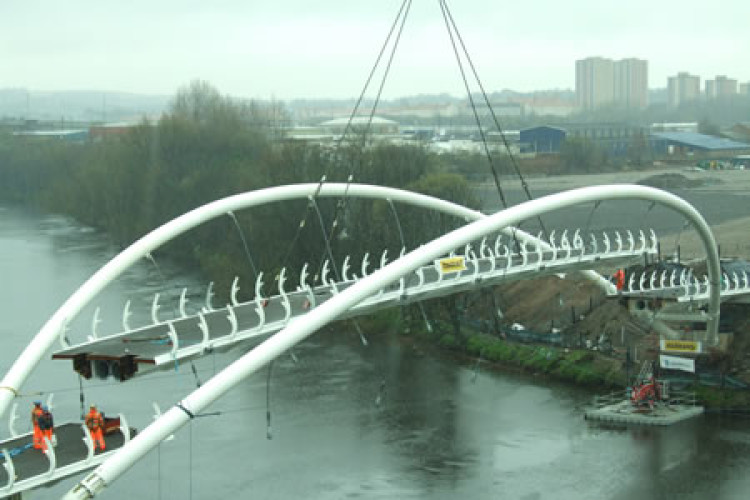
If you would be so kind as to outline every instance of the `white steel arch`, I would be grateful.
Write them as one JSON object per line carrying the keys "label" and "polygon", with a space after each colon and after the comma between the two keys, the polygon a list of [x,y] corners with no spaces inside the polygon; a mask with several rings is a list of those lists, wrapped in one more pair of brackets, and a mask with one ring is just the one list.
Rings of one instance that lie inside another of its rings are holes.
{"label": "white steel arch", "polygon": [[608,185],[577,189],[544,197],[517,205],[457,229],[407,254],[359,281],[306,314],[303,320],[292,321],[288,326],[231,364],[169,410],[69,491],[64,500],[80,500],[92,498],[121,475],[149,451],[238,383],[358,303],[390,283],[458,247],[526,219],[578,204],[607,199],[640,199],[658,202],[674,209],[685,216],[695,227],[706,249],[710,287],[710,296],[708,330],[711,337],[715,339],[719,317],[719,284],[720,270],[718,252],[710,228],[697,210],[679,197],[654,188],[631,185]]}
{"label": "white steel arch", "polygon": [[[311,197],[334,197],[349,196],[357,198],[385,199],[447,213],[469,221],[484,218],[485,214],[448,201],[408,191],[380,186],[336,183],[312,183],[272,187],[232,196],[206,204],[182,215],[152,231],[132,244],[101,268],[73,293],[43,326],[10,368],[0,384],[0,418],[4,415],[13,399],[17,396],[22,385],[70,321],[105,287],[136,262],[170,240],[207,221],[235,211],[269,203]],[[547,243],[523,231],[507,229],[508,234],[522,241],[532,241],[546,249],[551,248]],[[584,275],[606,289],[614,286],[594,271],[584,271]]]}

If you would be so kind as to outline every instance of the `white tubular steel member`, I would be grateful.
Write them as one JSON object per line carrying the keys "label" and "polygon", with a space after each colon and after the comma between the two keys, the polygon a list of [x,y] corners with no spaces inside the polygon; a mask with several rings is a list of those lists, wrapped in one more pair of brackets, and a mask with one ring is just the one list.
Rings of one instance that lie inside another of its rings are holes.
{"label": "white tubular steel member", "polygon": [[572,190],[523,203],[474,222],[449,233],[407,254],[359,281],[314,309],[301,319],[296,320],[230,365],[165,413],[68,492],[64,500],[80,500],[92,498],[121,475],[149,451],[242,380],[378,290],[423,265],[445,255],[453,249],[526,219],[578,204],[606,199],[641,199],[658,202],[674,209],[684,215],[695,227],[706,249],[710,284],[710,293],[708,331],[715,338],[719,316],[719,283],[720,277],[718,252],[711,230],[700,214],[687,202],[669,193],[649,187],[629,185],[607,185]]}
{"label": "white tubular steel member", "polygon": [[[378,186],[353,184],[322,184],[315,183],[273,187],[232,196],[206,204],[182,215],[152,231],[135,242],[111,260],[94,274],[75,292],[66,301],[43,326],[17,359],[0,383],[0,418],[4,415],[26,379],[60,335],[65,327],[103,288],[136,262],[170,240],[209,220],[243,209],[264,204],[295,199],[305,199],[310,196],[327,197],[351,196],[356,198],[387,199],[453,215],[468,221],[483,218],[485,214],[444,200],[408,191]],[[593,280],[603,287],[613,286],[605,279],[594,271],[584,271],[584,275]],[[519,230],[507,232],[522,241],[538,241],[536,237]],[[539,242],[545,249],[550,246],[544,242]]]}

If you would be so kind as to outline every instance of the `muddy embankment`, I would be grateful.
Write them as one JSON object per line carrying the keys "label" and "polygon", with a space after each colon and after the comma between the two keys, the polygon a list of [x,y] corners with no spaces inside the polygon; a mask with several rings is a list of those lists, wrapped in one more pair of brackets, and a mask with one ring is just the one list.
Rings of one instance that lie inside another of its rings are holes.
{"label": "muddy embankment", "polygon": [[[617,299],[606,299],[600,290],[575,274],[564,277],[552,276],[500,286],[495,291],[497,303],[502,312],[502,323],[506,328],[515,323],[537,332],[562,331],[565,344],[572,347],[519,344],[477,333],[469,334],[466,349],[469,354],[526,371],[589,385],[624,386],[627,374],[636,371],[643,360],[656,359],[658,352],[658,336],[643,325],[633,321],[624,306]],[[534,178],[529,181],[535,194],[541,195],[582,186],[621,183],[635,183],[665,189],[687,200],[701,212],[711,227],[723,258],[750,259],[750,171],[728,171],[706,172],[683,168],[660,171]],[[661,259],[673,259],[679,253],[681,261],[699,262],[706,253],[694,230],[676,213],[644,202],[623,204],[605,208],[606,202],[595,208],[591,205],[543,219],[547,230],[581,227],[586,230],[601,230],[654,228],[660,237]],[[723,322],[723,330],[733,333],[728,356],[712,355],[701,362],[702,369],[726,374],[750,384],[750,306],[723,306],[722,312],[728,320]],[[750,408],[749,393],[702,387],[700,391],[706,403],[716,406]],[[491,185],[477,189],[487,208],[492,206],[494,193]],[[532,232],[539,229],[531,220],[525,227]],[[628,349],[634,362],[628,367],[625,361]],[[615,269],[598,269],[604,274],[611,274]],[[523,192],[515,191],[516,198],[522,198]]]}

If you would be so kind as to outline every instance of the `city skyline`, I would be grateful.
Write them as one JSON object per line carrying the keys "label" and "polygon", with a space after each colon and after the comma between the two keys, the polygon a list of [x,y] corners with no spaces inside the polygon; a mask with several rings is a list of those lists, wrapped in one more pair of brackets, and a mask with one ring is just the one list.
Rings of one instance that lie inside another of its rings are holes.
{"label": "city skyline", "polygon": [[[168,95],[194,79],[207,80],[223,93],[252,99],[345,98],[358,96],[399,8],[401,0],[360,3],[333,0],[311,3],[300,0],[225,2],[220,8],[199,2],[136,2],[103,5],[89,0],[79,0],[73,4],[0,3],[0,27],[9,43],[0,45],[4,69],[0,79],[0,88],[27,88],[35,91],[94,90]],[[737,0],[726,1],[721,7],[698,5],[687,8],[673,0],[657,3],[635,0],[627,6],[633,12],[648,12],[647,16],[623,17],[615,7],[591,1],[573,0],[565,4],[513,3],[501,7],[489,0],[469,0],[449,5],[486,90],[512,89],[520,92],[574,88],[573,61],[598,54],[613,59],[633,57],[649,61],[649,88],[665,88],[668,77],[684,70],[707,78],[726,73],[741,82],[750,82],[750,69],[742,58],[750,49],[744,20],[750,17],[750,4]],[[446,93],[456,96],[466,95],[438,3],[414,1],[382,97]]]}

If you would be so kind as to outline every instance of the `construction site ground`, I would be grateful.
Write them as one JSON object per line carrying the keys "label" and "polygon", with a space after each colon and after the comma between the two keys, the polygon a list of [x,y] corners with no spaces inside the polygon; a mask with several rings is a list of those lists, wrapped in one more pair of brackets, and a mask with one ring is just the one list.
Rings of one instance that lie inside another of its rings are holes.
{"label": "construction site ground", "polygon": [[[502,321],[507,326],[515,324],[536,332],[551,332],[555,329],[561,330],[566,341],[593,351],[599,362],[613,364],[625,371],[625,354],[627,347],[634,362],[657,358],[659,337],[632,319],[623,304],[617,298],[607,298],[595,285],[575,273],[567,276],[551,276],[529,281],[521,281],[497,287],[496,294],[497,305],[502,312]],[[615,174],[562,176],[535,178],[529,182],[537,189],[551,192],[590,185],[630,182],[648,185],[680,193],[697,192],[707,195],[710,201],[712,193],[723,202],[737,198],[736,208],[721,214],[722,222],[711,225],[723,258],[736,258],[750,260],[750,207],[746,197],[750,192],[750,171],[698,171],[682,166],[653,172],[630,172]],[[731,334],[727,355],[706,356],[700,366],[704,369],[717,370],[750,384],[750,306],[746,305],[722,306],[723,329]],[[681,261],[691,261],[698,267],[705,253],[694,231],[677,228],[673,234],[660,234],[662,258],[673,258],[679,244]],[[614,270],[601,269],[601,273],[610,273]]]}

